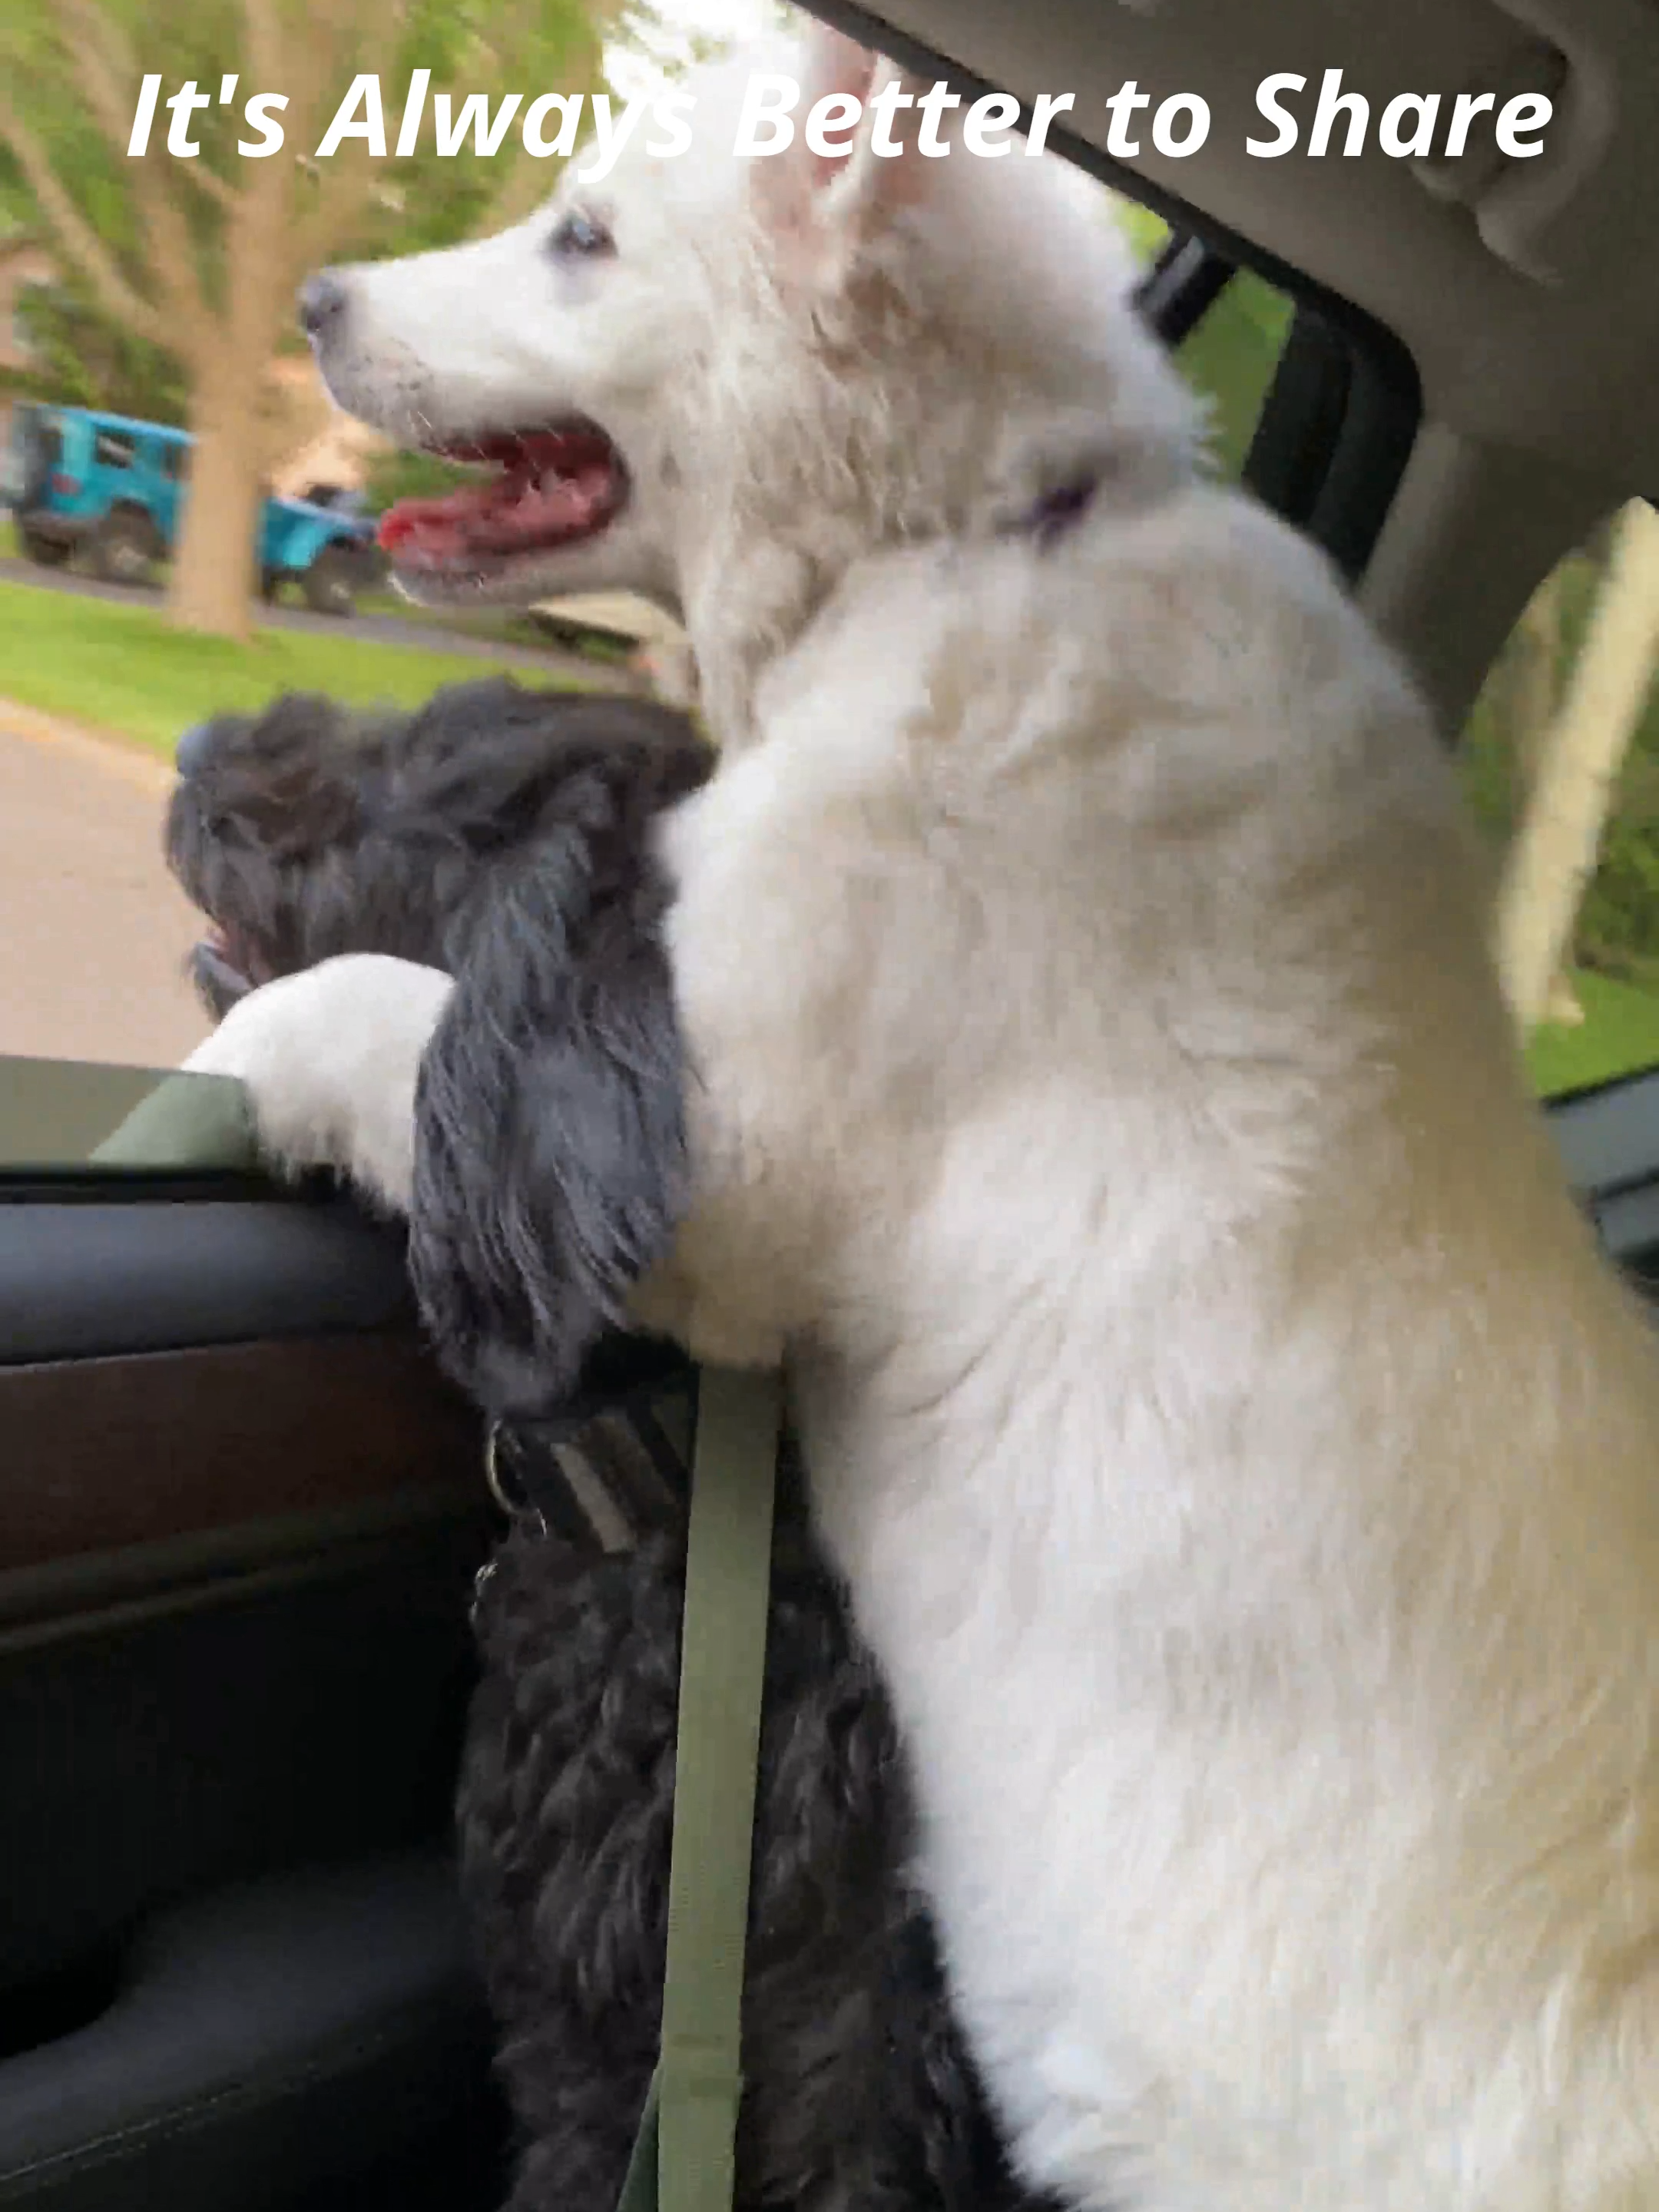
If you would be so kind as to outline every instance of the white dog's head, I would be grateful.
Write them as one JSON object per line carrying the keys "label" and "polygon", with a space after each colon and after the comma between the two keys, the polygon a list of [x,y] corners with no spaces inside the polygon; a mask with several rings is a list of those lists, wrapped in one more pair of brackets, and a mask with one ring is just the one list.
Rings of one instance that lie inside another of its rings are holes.
{"label": "white dog's head", "polygon": [[[884,154],[868,105],[856,130],[845,118],[898,72],[843,39],[821,32],[802,45],[767,45],[689,79],[690,149],[665,159],[650,125],[636,130],[604,181],[584,184],[578,159],[545,209],[504,234],[458,249],[324,272],[307,287],[302,310],[325,381],[340,404],[402,442],[492,466],[475,491],[393,508],[382,530],[398,581],[422,602],[527,601],[569,591],[632,587],[684,615],[713,711],[735,734],[757,667],[797,633],[854,558],[880,544],[1005,526],[1083,468],[1127,499],[1160,491],[1189,468],[1198,427],[1194,404],[1127,302],[1133,264],[1115,225],[1080,203],[1054,155],[1031,156],[1012,132],[997,158],[968,151],[948,121],[928,154],[913,108],[895,118],[901,152]],[[774,155],[733,154],[741,105],[756,72],[778,73],[801,85],[793,143]],[[823,119],[847,153],[813,152],[801,126],[816,102],[847,102]]]}

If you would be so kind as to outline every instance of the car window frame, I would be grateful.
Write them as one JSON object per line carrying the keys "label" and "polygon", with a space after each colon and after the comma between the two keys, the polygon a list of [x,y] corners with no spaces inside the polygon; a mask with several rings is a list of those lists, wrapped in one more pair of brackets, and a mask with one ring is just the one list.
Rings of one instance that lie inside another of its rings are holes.
{"label": "car window frame", "polygon": [[[100,427],[93,426],[93,466],[131,472],[138,468],[140,457],[140,440]],[[106,447],[125,447],[125,459],[112,459]]]}

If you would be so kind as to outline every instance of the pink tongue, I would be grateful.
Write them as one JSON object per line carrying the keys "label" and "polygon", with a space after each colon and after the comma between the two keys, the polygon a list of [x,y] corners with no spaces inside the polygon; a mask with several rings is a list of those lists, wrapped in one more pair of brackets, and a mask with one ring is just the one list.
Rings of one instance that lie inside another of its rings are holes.
{"label": "pink tongue", "polygon": [[450,566],[470,554],[507,554],[532,547],[558,544],[590,528],[602,512],[610,485],[610,471],[598,465],[543,483],[530,483],[519,490],[497,483],[432,499],[411,499],[396,503],[381,519],[377,537],[381,548],[407,567]]}

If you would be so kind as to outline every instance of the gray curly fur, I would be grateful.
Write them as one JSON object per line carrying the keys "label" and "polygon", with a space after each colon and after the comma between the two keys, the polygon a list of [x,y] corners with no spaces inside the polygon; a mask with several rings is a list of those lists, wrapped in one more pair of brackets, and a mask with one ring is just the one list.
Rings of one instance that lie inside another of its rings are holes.
{"label": "gray curly fur", "polygon": [[[619,1314],[629,1282],[670,1240],[683,1188],[680,1046],[659,926],[665,898],[650,842],[654,815],[706,777],[712,758],[687,718],[634,701],[532,693],[501,680],[442,690],[416,716],[355,720],[326,701],[294,696],[199,732],[168,822],[168,859],[223,935],[195,971],[206,997],[340,951],[385,950],[452,969],[457,988],[422,1073],[410,1257],[425,1315],[448,1369],[491,1413],[527,1413],[559,1397]],[[476,1619],[482,1665],[457,1796],[461,1870],[520,2140],[511,2212],[609,2212],[618,2193],[655,2051],[661,2006],[684,1533],[666,1528],[621,1555],[573,1548],[516,1527],[482,1583]],[[744,2016],[745,2088],[738,2150],[739,2207],[999,2212],[1030,2203],[1010,2173],[949,2004],[927,1909],[906,1879],[910,1813],[887,1701],[800,1519],[781,1520],[770,1616]]]}
{"label": "gray curly fur", "polygon": [[[677,1534],[652,1536],[635,1553],[597,1562],[518,1532],[503,1545],[478,1610],[485,1675],[473,1711],[461,1813],[463,1883],[503,2033],[499,2063],[526,2138],[510,2203],[514,2212],[613,2205],[656,2051],[665,1944],[684,1546]],[[822,1566],[783,1532],[772,1596],[744,2016],[745,2093],[738,2145],[738,2203],[746,2207],[1012,2208],[1022,2197],[1007,2171],[946,2002],[926,1909],[907,1884],[902,1778],[886,1702]]]}

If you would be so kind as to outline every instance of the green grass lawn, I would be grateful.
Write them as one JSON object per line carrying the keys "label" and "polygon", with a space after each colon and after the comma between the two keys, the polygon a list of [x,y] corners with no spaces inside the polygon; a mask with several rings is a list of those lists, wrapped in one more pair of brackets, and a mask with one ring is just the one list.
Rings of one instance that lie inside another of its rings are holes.
{"label": "green grass lawn", "polygon": [[258,708],[286,690],[320,690],[353,706],[419,704],[442,684],[483,676],[489,663],[473,658],[356,640],[343,623],[337,637],[264,629],[246,645],[173,631],[153,605],[125,605],[0,582],[0,696],[169,751],[185,728],[217,711]]}
{"label": "green grass lawn", "polygon": [[1537,1091],[1546,1097],[1581,1089],[1659,1065],[1659,998],[1625,983],[1592,973],[1581,972],[1573,976],[1574,988],[1587,1018],[1580,1027],[1546,1024],[1533,1036],[1527,1060]]}

